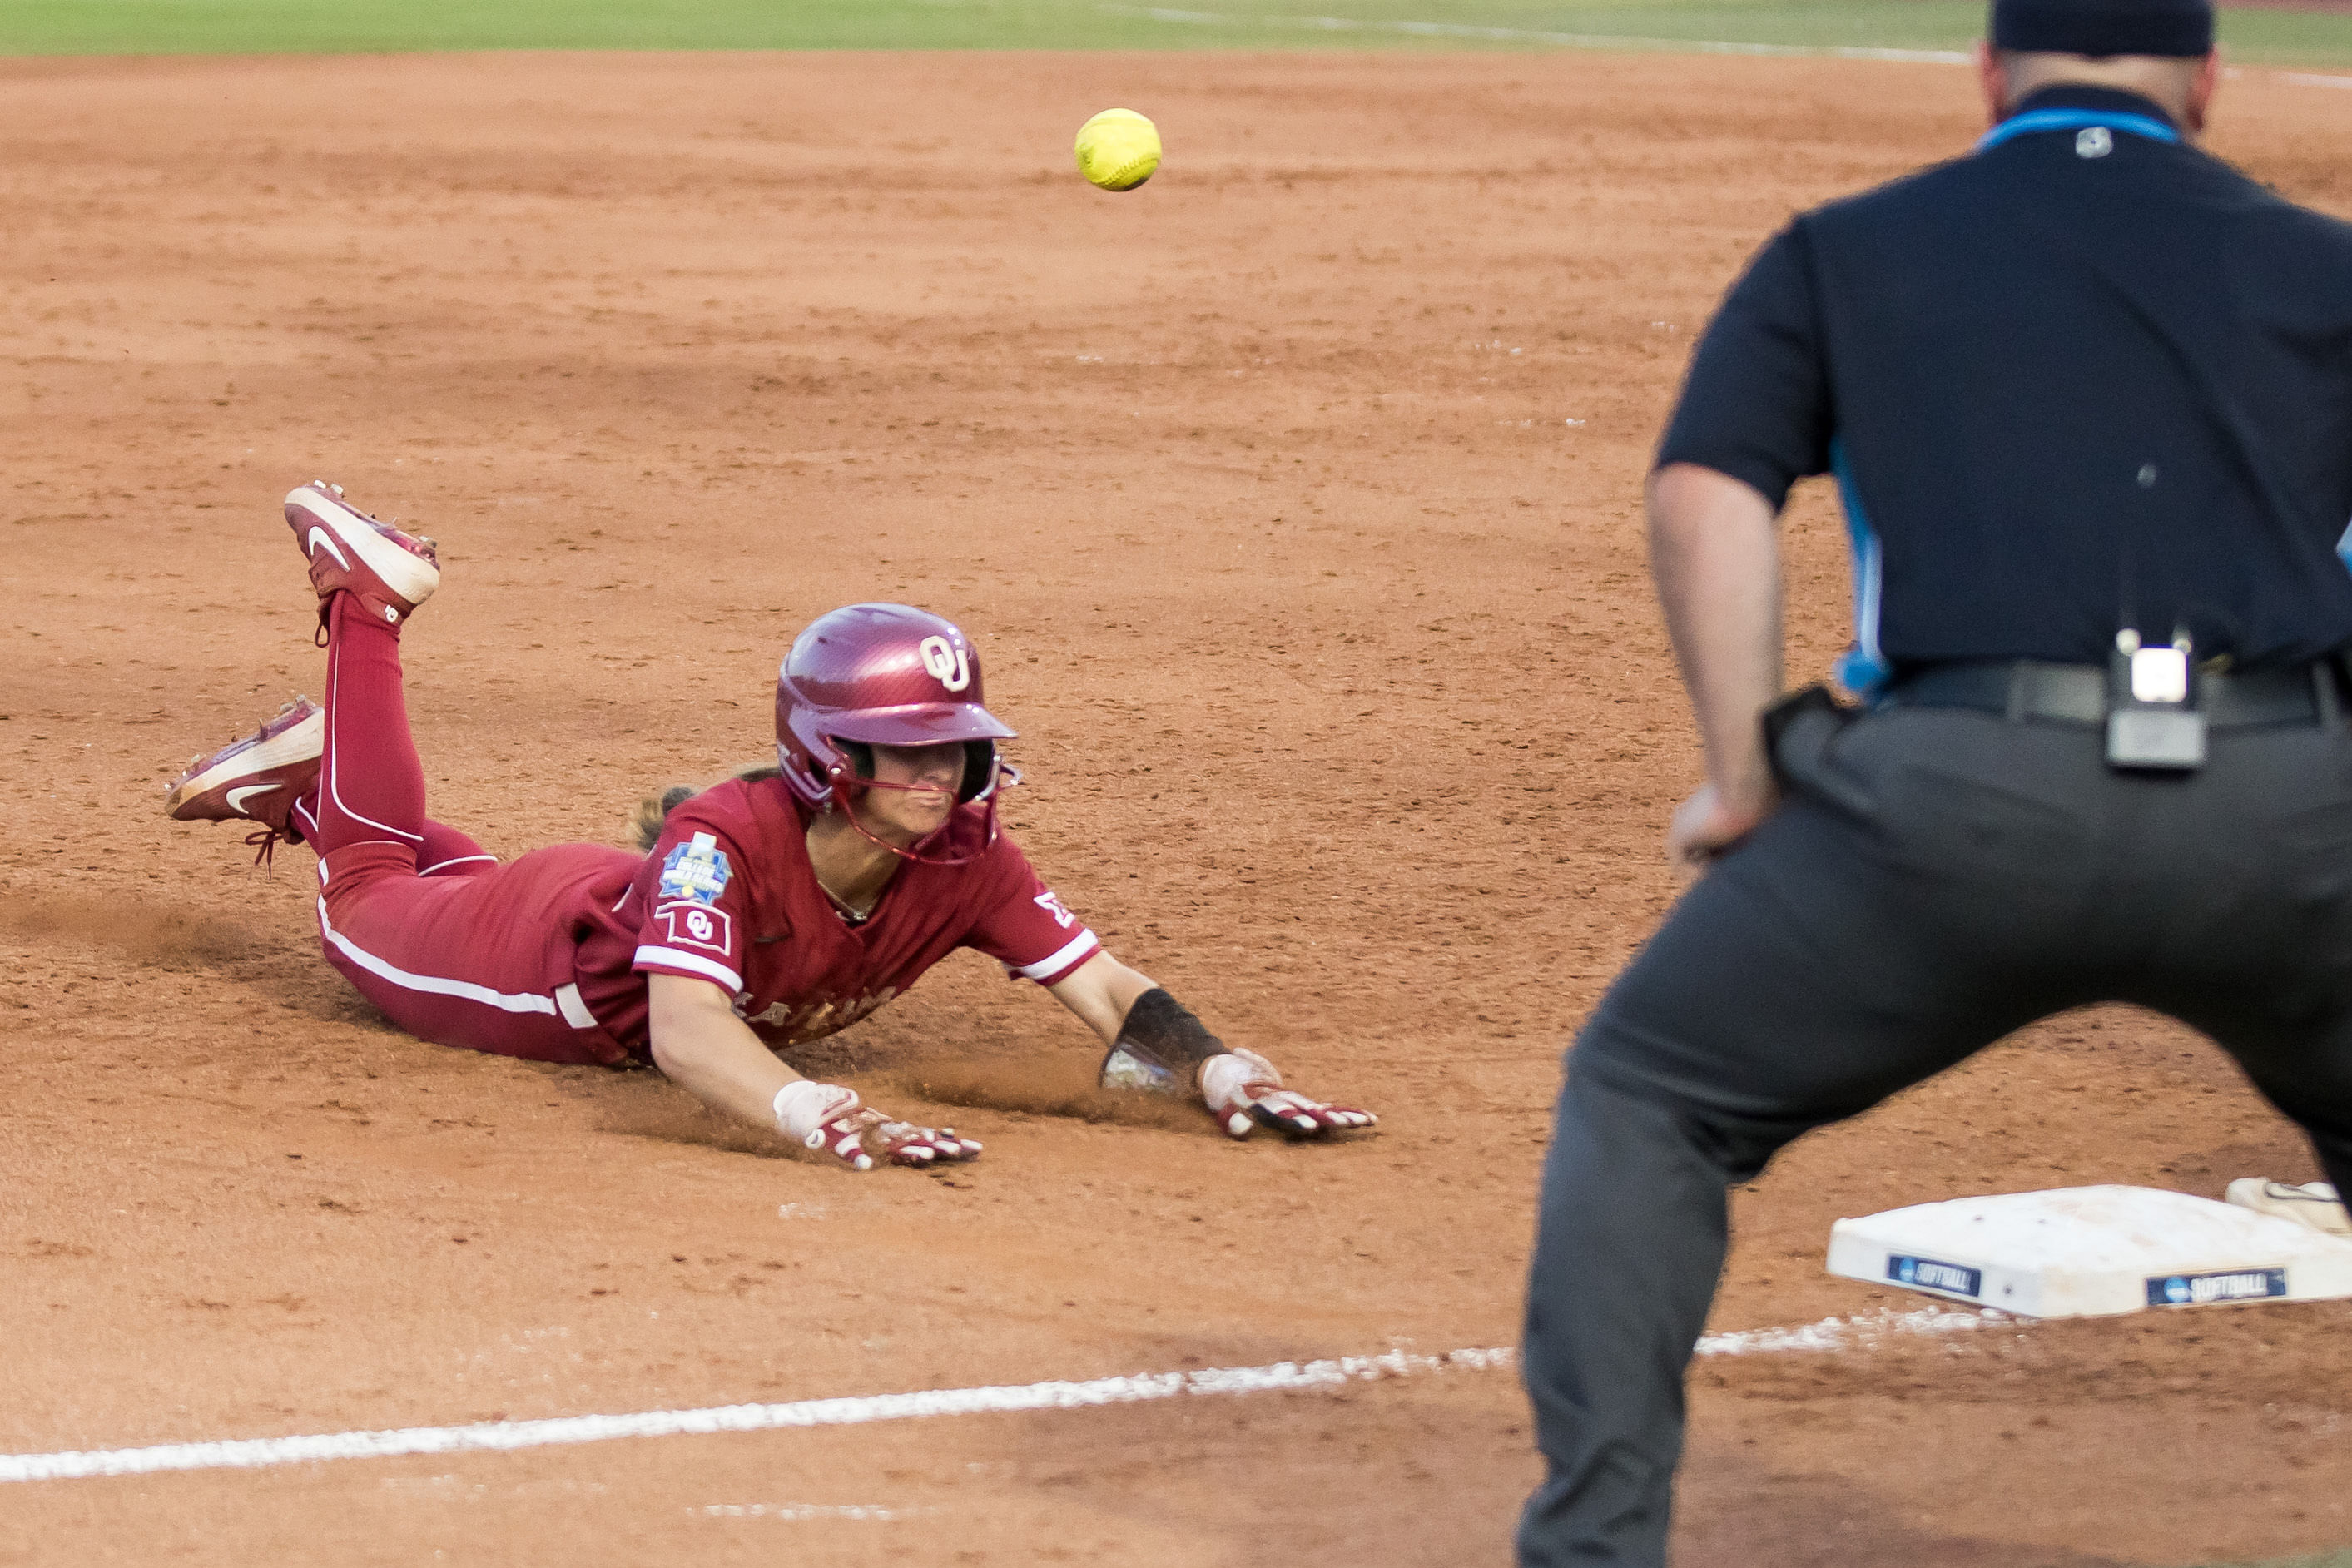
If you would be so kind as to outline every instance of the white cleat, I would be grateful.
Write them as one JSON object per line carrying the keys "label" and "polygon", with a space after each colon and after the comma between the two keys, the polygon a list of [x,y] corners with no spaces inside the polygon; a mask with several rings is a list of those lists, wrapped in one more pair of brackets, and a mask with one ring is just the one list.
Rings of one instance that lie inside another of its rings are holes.
{"label": "white cleat", "polygon": [[2229,1183],[2225,1195],[2227,1203],[2259,1213],[2284,1218],[2324,1234],[2352,1240],[2352,1220],[2333,1185],[2326,1183],[2294,1184],[2258,1178],[2242,1178]]}
{"label": "white cleat", "polygon": [[171,817],[184,821],[246,820],[286,832],[293,805],[314,785],[321,768],[325,711],[309,698],[298,696],[254,731],[209,756],[195,758],[169,787],[165,805]]}
{"label": "white cleat", "polygon": [[344,500],[341,489],[321,480],[290,490],[284,502],[284,514],[309,562],[311,580],[319,597],[322,627],[334,594],[350,592],[370,617],[398,625],[431,596],[439,584],[439,570],[435,542],[421,535],[413,535],[358,510]]}

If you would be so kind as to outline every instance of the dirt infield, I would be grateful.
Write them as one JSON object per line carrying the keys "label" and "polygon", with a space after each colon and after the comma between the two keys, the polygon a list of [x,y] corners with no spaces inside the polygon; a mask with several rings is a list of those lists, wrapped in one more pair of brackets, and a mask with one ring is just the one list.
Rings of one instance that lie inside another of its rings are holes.
{"label": "dirt infield", "polygon": [[[1964,147],[1974,125],[1968,73],[1937,67],[1669,58],[698,57],[2,64],[0,731],[14,831],[1,855],[0,1453],[815,1397],[1510,1342],[1558,1049],[1674,893],[1656,841],[1696,756],[1642,572],[1637,483],[1692,334],[1744,254],[1792,209]],[[1092,1049],[1058,1009],[970,957],[803,1061],[986,1139],[986,1159],[951,1176],[847,1175],[719,1127],[658,1079],[465,1057],[390,1031],[314,955],[307,851],[253,871],[233,832],[167,824],[158,791],[177,765],[319,680],[306,585],[273,501],[317,474],[444,541],[447,584],[408,637],[412,701],[438,815],[503,852],[612,835],[639,792],[760,753],[774,665],[792,629],[837,602],[901,596],[955,616],[977,637],[1031,781],[1009,804],[1013,830],[1109,944],[1302,1082],[1381,1110],[1377,1137],[1305,1149],[1088,1116]],[[1496,1563],[1535,1466],[1509,1375],[1454,1372],[1351,1392],[0,1489],[0,1563],[626,1563],[797,1561],[1297,1564]],[[1978,1332],[1851,1353],[1712,1357],[1700,1371],[1681,1542],[1686,1563],[2155,1565],[2352,1542],[2352,1311],[2338,1304]],[[1744,1329],[1917,1304],[1822,1274],[1832,1218],[1957,1194],[2120,1180],[2216,1194],[2232,1175],[2315,1176],[2303,1145],[2208,1046],[2141,1015],[2067,1017],[1858,1123],[1803,1142],[1747,1196],[1717,1327]],[[2294,195],[2352,212],[2344,96],[2252,72],[2231,86],[2217,146]],[[1790,514],[1796,669],[1819,670],[1845,638],[1844,562],[1833,510],[1809,490]],[[1139,194],[1101,195],[1068,169],[1073,128],[1113,102],[1160,120],[1170,160]]]}

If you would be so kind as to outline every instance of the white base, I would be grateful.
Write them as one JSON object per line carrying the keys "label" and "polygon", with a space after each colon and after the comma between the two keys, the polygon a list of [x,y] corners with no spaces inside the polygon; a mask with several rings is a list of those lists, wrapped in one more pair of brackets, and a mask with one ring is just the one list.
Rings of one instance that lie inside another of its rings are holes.
{"label": "white base", "polygon": [[2179,1193],[2126,1185],[2106,1185],[1948,1200],[1835,1222],[1828,1256],[1829,1272],[2033,1318],[2117,1315],[2159,1306],[2352,1298],[2352,1245],[2280,1218]]}

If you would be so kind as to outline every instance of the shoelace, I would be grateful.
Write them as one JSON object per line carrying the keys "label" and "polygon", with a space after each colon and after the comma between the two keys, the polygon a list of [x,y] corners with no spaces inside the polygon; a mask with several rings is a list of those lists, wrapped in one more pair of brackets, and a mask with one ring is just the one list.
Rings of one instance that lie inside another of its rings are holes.
{"label": "shoelace", "polygon": [[243,842],[248,846],[257,846],[253,864],[264,868],[266,874],[274,875],[274,847],[280,841],[298,842],[291,834],[280,829],[265,827],[247,836]]}
{"label": "shoelace", "polygon": [[264,868],[266,874],[274,875],[274,847],[278,843],[301,844],[304,840],[299,832],[289,823],[286,827],[275,828],[265,826],[258,830],[247,836],[243,841],[246,845],[257,847],[253,864]]}

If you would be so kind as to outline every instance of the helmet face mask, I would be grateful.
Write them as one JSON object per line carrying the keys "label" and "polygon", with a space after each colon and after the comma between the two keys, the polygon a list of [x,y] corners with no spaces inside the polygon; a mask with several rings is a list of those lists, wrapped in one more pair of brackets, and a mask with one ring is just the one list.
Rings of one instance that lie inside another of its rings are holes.
{"label": "helmet face mask", "polygon": [[[998,787],[998,772],[1013,773],[1007,783],[1017,781],[1017,773],[1000,762],[992,738],[961,742],[964,752],[964,769],[957,797],[959,805],[986,798]],[[874,743],[837,735],[826,737],[849,763],[854,778],[868,787],[899,787],[887,784],[875,785]]]}
{"label": "helmet face mask", "polygon": [[[998,762],[996,742],[1015,733],[984,708],[979,656],[959,627],[940,617],[903,605],[866,604],[845,606],[818,618],[796,638],[779,673],[775,715],[779,761],[783,780],[800,800],[822,811],[838,805],[858,833],[905,859],[944,866],[966,863],[993,843],[997,832],[996,798],[1000,786],[1017,782],[1018,773]],[[932,786],[877,783],[873,777],[873,745],[923,746],[951,742],[962,743],[967,760],[958,805],[982,805],[984,834],[977,846],[960,855],[950,849],[961,812],[912,847],[895,846],[867,831],[855,811],[856,797],[870,789],[928,790]]]}

